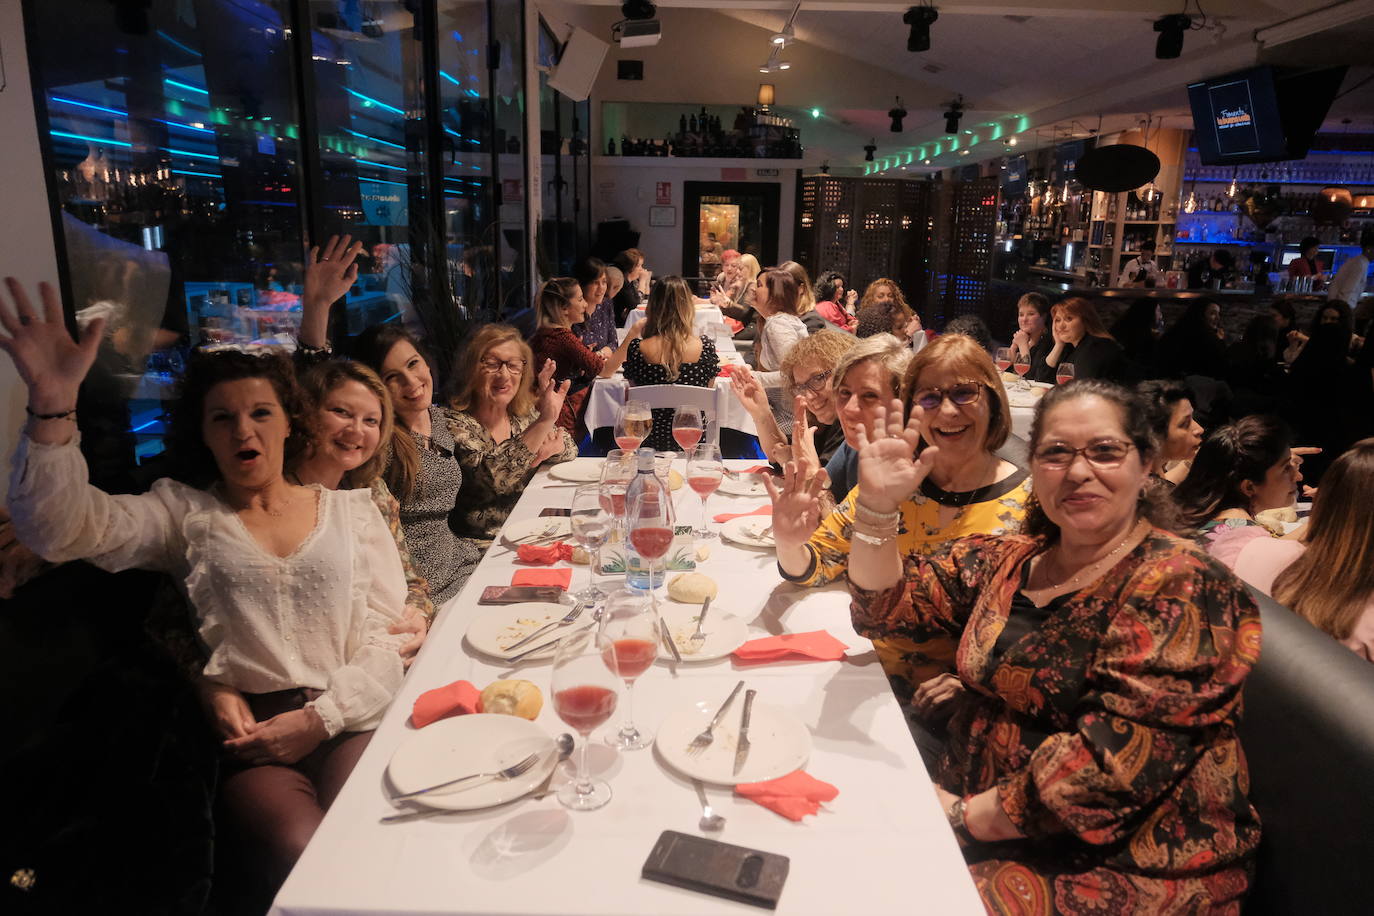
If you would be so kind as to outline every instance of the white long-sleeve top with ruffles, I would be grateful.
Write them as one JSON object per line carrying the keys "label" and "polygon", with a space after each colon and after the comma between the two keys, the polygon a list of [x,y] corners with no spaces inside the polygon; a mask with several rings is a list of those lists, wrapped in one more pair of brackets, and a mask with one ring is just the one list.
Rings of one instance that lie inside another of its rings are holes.
{"label": "white long-sleeve top with ruffles", "polygon": [[330,491],[320,487],[315,527],[291,555],[281,558],[261,547],[234,511],[213,493],[161,478],[146,495],[110,495],[90,485],[76,436],[65,445],[45,445],[23,438],[15,455],[8,502],[19,541],[54,563],[83,558],[110,572],[138,567],[170,573],[182,586],[196,614],[199,634],[209,652],[205,677],[251,694],[298,688],[323,690],[312,703],[331,736],[375,727],[402,681],[403,665],[397,650],[407,637],[386,632],[405,615],[406,582],[394,539],[366,489]]}

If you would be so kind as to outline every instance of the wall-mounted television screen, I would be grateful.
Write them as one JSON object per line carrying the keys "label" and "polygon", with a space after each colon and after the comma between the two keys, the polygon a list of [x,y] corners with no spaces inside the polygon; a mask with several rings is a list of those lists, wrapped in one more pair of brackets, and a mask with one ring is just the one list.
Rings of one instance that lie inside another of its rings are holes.
{"label": "wall-mounted television screen", "polygon": [[1263,66],[1187,85],[1194,122],[1196,146],[1203,164],[1239,164],[1304,158],[1346,74],[1345,66],[1301,73],[1285,73]]}

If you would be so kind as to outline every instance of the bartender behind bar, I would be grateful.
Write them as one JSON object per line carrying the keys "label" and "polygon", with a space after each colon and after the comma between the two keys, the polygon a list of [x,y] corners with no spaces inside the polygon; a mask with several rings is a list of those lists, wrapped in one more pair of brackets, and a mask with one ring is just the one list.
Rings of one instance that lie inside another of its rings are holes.
{"label": "bartender behind bar", "polygon": [[1188,289],[1220,289],[1231,285],[1234,275],[1235,260],[1232,253],[1225,249],[1215,249],[1207,259],[1196,263],[1188,268]]}
{"label": "bartender behind bar", "polygon": [[1148,239],[1141,243],[1138,255],[1126,263],[1120,275],[1117,285],[1121,287],[1132,287],[1155,288],[1160,284],[1161,272],[1158,264],[1155,260],[1156,242]]}

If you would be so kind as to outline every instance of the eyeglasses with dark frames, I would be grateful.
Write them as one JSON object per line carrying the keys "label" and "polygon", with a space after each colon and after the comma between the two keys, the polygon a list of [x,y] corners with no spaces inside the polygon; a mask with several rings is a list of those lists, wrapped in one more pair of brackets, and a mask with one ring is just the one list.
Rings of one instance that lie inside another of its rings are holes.
{"label": "eyeglasses with dark frames", "polygon": [[1075,448],[1063,442],[1047,443],[1036,450],[1033,456],[1034,460],[1044,468],[1052,470],[1060,470],[1068,468],[1080,454],[1093,466],[1102,469],[1111,469],[1121,465],[1135,446],[1131,443],[1113,439],[1101,439],[1080,448]]}
{"label": "eyeglasses with dark frames", "polygon": [[833,370],[825,370],[811,376],[806,382],[794,384],[795,391],[800,394],[813,395],[820,393],[833,374]]}
{"label": "eyeglasses with dark frames", "polygon": [[947,398],[956,406],[962,407],[973,404],[980,400],[984,386],[975,382],[962,382],[946,388],[932,387],[919,389],[914,396],[914,403],[928,411],[938,409]]}
{"label": "eyeglasses with dark frames", "polygon": [[479,364],[484,371],[491,374],[498,374],[502,369],[506,369],[515,375],[521,375],[528,362],[522,358],[510,360],[501,360],[489,357],[480,360]]}

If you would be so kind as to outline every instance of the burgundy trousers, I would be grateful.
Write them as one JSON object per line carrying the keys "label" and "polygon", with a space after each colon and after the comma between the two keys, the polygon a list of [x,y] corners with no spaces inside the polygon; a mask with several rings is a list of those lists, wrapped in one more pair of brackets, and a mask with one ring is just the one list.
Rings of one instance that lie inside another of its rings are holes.
{"label": "burgundy trousers", "polygon": [[[222,809],[245,844],[245,855],[251,858],[259,874],[275,889],[284,881],[367,746],[372,732],[344,732],[322,743],[306,757],[292,765],[247,766],[236,759],[226,759],[220,794]],[[317,690],[301,688],[245,697],[258,722],[302,707],[321,693]]]}

